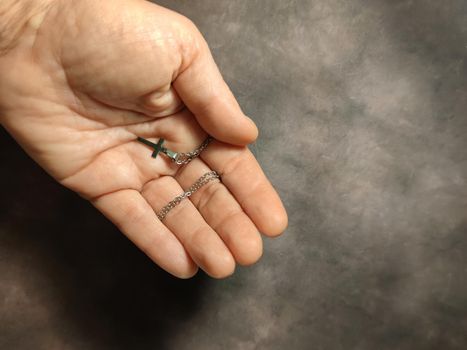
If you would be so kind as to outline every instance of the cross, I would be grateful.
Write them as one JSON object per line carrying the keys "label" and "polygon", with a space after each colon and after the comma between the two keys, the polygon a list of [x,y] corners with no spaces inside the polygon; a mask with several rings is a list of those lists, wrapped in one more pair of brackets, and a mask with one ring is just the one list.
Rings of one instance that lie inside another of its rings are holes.
{"label": "cross", "polygon": [[154,149],[154,153],[153,151],[152,156],[154,158],[158,157],[157,156],[160,152],[165,150],[164,146],[163,148],[162,146],[165,140],[161,138],[161,140],[160,138],[157,144],[156,144],[143,138],[139,137],[138,136],[137,140],[142,143]]}

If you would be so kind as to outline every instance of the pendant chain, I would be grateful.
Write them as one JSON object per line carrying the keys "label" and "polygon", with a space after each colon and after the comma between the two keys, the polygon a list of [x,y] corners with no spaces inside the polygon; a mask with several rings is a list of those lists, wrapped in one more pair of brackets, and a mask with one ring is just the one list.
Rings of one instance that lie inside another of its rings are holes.
{"label": "pendant chain", "polygon": [[215,171],[210,171],[202,176],[186,191],[182,194],[176,197],[165,206],[158,212],[156,213],[158,218],[162,221],[166,216],[169,212],[171,210],[176,206],[184,199],[190,197],[202,187],[211,181],[216,179],[220,179],[220,175]]}
{"label": "pendant chain", "polygon": [[188,163],[194,159],[194,158],[198,157],[201,152],[206,148],[213,139],[212,137],[207,137],[204,141],[199,147],[192,151],[187,153],[181,153],[183,152],[178,153],[174,159],[174,162],[178,165],[183,165]]}

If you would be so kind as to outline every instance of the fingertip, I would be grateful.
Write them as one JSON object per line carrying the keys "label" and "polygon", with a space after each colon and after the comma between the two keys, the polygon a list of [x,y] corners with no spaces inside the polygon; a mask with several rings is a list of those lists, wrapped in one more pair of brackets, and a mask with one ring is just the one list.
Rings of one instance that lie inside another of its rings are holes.
{"label": "fingertip", "polygon": [[271,237],[276,237],[281,235],[286,229],[288,225],[288,216],[284,208],[280,209],[275,215],[271,215],[268,220],[263,223],[262,231],[266,236]]}
{"label": "fingertip", "polygon": [[195,266],[191,266],[188,268],[177,271],[171,272],[171,274],[178,278],[183,279],[189,279],[194,277],[197,273],[199,269],[197,265],[193,265]]}
{"label": "fingertip", "polygon": [[[181,279],[189,279],[196,275],[199,269],[198,265],[194,262],[186,250],[180,247],[181,245],[178,240],[172,240],[157,244],[149,244],[148,246],[140,247],[147,256],[154,262],[162,268],[174,276]],[[170,253],[170,258],[168,258],[161,260],[159,256],[164,251],[167,257]]]}
{"label": "fingertip", "polygon": [[263,253],[263,245],[262,240],[260,235],[257,231],[256,234],[250,234],[242,239],[242,248],[240,253],[236,254],[236,260],[239,265],[244,266],[249,266],[255,264],[261,257]]}
{"label": "fingertip", "polygon": [[216,128],[212,130],[211,135],[220,141],[234,145],[239,146],[245,146],[254,142],[255,142],[258,137],[259,132],[257,127],[253,120],[246,116],[232,118],[232,126],[227,128],[218,129],[217,125]]}
{"label": "fingertip", "polygon": [[249,134],[247,135],[246,135],[245,142],[241,145],[246,145],[252,143],[256,141],[259,135],[259,130],[255,122],[249,117],[245,115],[244,117],[247,123],[249,124],[248,128],[249,132],[244,134]]}
{"label": "fingertip", "polygon": [[215,263],[207,267],[205,271],[210,277],[217,279],[222,279],[226,278],[230,276],[235,272],[236,264],[234,258],[229,252],[228,254],[224,254],[217,256]]}

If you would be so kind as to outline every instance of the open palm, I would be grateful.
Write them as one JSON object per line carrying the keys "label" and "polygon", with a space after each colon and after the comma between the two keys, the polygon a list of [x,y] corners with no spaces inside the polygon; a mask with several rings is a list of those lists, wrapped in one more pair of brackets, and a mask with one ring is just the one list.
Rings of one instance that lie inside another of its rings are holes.
{"label": "open palm", "polygon": [[[253,263],[261,256],[262,244],[258,230],[272,237],[284,231],[287,219],[282,204],[253,156],[245,145],[256,138],[257,132],[253,123],[245,117],[219,73],[203,38],[192,23],[178,14],[144,1],[56,1],[32,19],[13,47],[0,58],[0,113],[2,123],[31,156],[57,180],[90,201],[161,267],[179,277],[191,277],[199,266],[213,277],[224,277],[232,273],[236,262],[245,265]],[[153,160],[149,148],[135,141],[138,135],[153,141],[164,138],[169,149],[184,152],[191,151],[201,144],[209,133],[216,139],[200,156],[181,168],[162,155]],[[222,181],[212,181],[171,211],[161,223],[154,213],[192,185],[201,175],[214,169],[221,175]]]}

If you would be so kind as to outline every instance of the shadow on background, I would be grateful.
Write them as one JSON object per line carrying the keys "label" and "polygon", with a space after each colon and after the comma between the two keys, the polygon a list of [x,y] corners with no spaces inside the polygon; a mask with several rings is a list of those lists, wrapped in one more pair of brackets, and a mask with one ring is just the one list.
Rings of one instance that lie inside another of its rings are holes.
{"label": "shadow on background", "polygon": [[[1,181],[4,189],[0,198],[0,261],[2,270],[10,269],[13,275],[18,273],[14,262],[27,260],[26,276],[29,280],[31,294],[38,294],[56,315],[52,318],[64,321],[55,327],[66,338],[75,333],[81,339],[86,339],[86,348],[130,348],[135,345],[149,345],[155,348],[164,348],[165,341],[200,308],[199,294],[207,286],[208,278],[201,273],[191,280],[179,280],[161,270],[120,233],[117,229],[86,201],[59,185],[26,155],[3,128],[0,132],[0,151],[2,163],[9,166],[1,172]],[[0,316],[0,329],[12,322],[27,324],[29,310],[25,310],[20,319],[11,320]],[[2,339],[5,344],[25,345],[26,340]]]}

